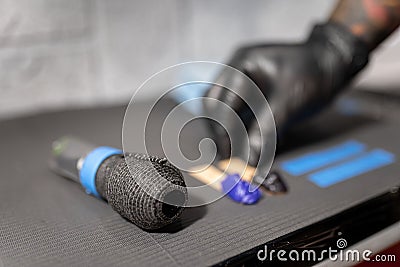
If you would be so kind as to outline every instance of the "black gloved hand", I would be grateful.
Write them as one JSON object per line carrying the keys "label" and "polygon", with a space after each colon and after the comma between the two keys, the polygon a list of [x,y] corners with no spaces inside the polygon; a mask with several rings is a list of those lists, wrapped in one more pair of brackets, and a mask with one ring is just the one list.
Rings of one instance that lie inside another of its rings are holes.
{"label": "black gloved hand", "polygon": [[[251,46],[242,48],[237,51],[228,65],[232,66],[247,75],[260,89],[268,101],[275,119],[278,136],[282,134],[289,125],[298,122],[314,113],[330,102],[338,92],[351,81],[354,76],[367,64],[369,51],[366,45],[341,26],[333,23],[322,25],[317,25],[306,42],[301,44],[290,45],[284,44]],[[227,104],[236,111],[246,126],[250,139],[250,164],[256,165],[259,159],[260,143],[262,137],[266,131],[270,131],[269,126],[260,121],[261,130],[255,120],[254,115],[242,99],[235,94],[224,88],[217,86],[212,86],[207,93],[207,97],[217,99]],[[224,129],[219,125],[211,122],[211,127],[215,135],[218,151],[222,158],[230,157],[230,148],[229,139]],[[232,73],[222,73],[215,83],[228,85],[241,95],[250,94],[243,84],[243,79],[239,77],[232,77]],[[218,112],[216,103],[205,102],[205,110],[210,116]],[[222,123],[227,129],[236,129],[230,117],[226,117]],[[262,113],[268,111],[259,111],[262,118]]]}

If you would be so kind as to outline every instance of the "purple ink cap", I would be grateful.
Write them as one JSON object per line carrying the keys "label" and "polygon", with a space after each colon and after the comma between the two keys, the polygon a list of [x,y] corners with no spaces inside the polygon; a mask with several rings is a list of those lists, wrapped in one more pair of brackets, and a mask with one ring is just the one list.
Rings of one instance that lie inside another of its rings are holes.
{"label": "purple ink cap", "polygon": [[248,182],[242,180],[239,174],[229,174],[221,183],[223,192],[227,194],[231,199],[237,202],[248,205],[255,204],[260,199],[262,195],[260,190]]}

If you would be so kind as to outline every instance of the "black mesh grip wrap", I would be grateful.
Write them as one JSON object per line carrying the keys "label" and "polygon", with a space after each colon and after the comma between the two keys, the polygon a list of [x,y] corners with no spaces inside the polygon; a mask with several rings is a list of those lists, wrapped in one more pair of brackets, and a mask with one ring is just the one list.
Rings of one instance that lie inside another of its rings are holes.
{"label": "black mesh grip wrap", "polygon": [[99,193],[112,207],[116,211],[122,216],[140,227],[147,230],[153,230],[161,228],[175,221],[180,215],[187,200],[187,189],[181,172],[174,166],[165,159],[140,154],[130,153],[123,155],[115,155],[110,157],[103,162],[99,168],[96,177],[96,187]]}

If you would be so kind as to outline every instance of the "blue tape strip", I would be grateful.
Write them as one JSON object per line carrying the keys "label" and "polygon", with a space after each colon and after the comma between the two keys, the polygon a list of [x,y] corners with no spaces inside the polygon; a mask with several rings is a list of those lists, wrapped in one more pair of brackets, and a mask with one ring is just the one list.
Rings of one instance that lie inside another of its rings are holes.
{"label": "blue tape strip", "polygon": [[395,161],[395,156],[387,151],[380,149],[375,149],[360,157],[351,161],[314,173],[309,176],[309,180],[313,182],[317,185],[324,188],[333,185],[337,183],[351,178],[376,169],[390,164]]}
{"label": "blue tape strip", "polygon": [[221,182],[222,188],[223,193],[227,194],[231,199],[237,202],[248,205],[255,204],[262,196],[261,192],[258,188],[254,187],[249,183],[241,179],[241,177],[237,174],[233,174],[229,175]]}
{"label": "blue tape strip", "polygon": [[101,197],[97,191],[95,183],[96,174],[98,169],[103,161],[113,155],[120,154],[124,153],[120,150],[115,148],[109,147],[99,147],[91,151],[85,158],[82,167],[80,171],[80,181],[82,185],[85,189],[88,194],[92,194],[99,198]]}
{"label": "blue tape strip", "polygon": [[342,144],[336,146],[329,149],[317,152],[307,154],[303,156],[290,160],[286,161],[281,164],[281,168],[288,173],[292,175],[297,176],[302,175],[306,173],[345,159],[358,154],[366,150],[366,146],[360,142],[354,141],[349,141]]}

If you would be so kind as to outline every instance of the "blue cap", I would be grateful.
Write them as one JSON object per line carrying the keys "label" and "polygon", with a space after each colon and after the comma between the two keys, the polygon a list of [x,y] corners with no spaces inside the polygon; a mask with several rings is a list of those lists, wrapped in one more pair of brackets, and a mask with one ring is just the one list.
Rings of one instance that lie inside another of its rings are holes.
{"label": "blue cap", "polygon": [[223,192],[225,193],[233,200],[240,203],[249,205],[254,204],[261,198],[262,194],[260,190],[252,185],[248,182],[242,180],[239,174],[229,174],[221,183]]}
{"label": "blue cap", "polygon": [[122,154],[123,152],[118,149],[110,147],[103,146],[95,149],[90,152],[85,158],[82,167],[80,171],[80,181],[82,185],[85,189],[88,194],[92,194],[97,197],[101,198],[100,194],[97,191],[95,181],[97,172],[102,162],[108,158],[113,155]]}

